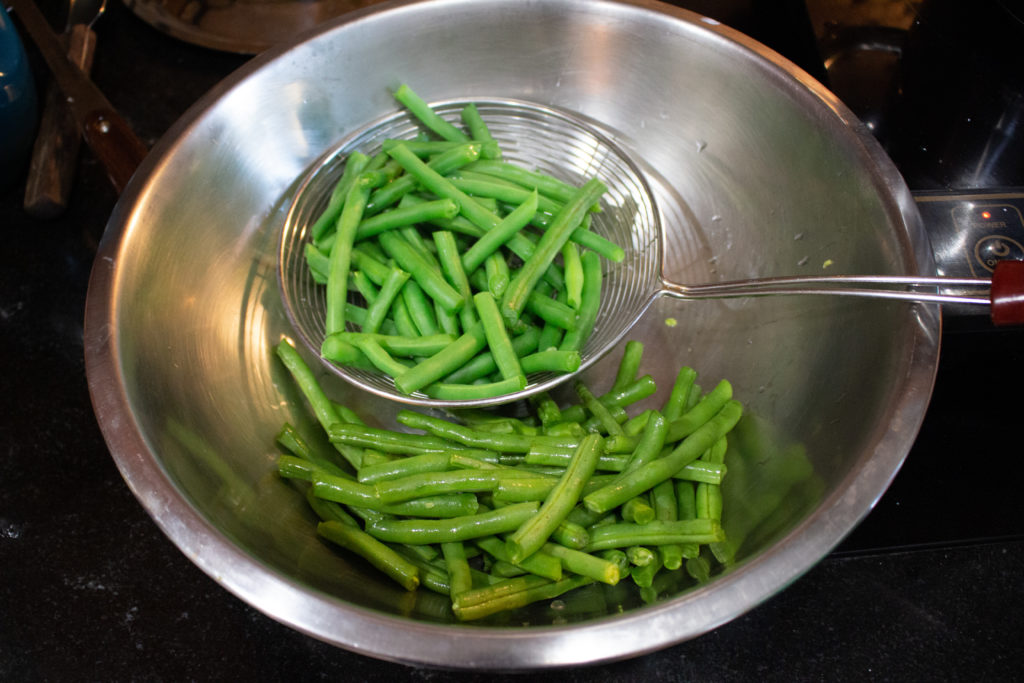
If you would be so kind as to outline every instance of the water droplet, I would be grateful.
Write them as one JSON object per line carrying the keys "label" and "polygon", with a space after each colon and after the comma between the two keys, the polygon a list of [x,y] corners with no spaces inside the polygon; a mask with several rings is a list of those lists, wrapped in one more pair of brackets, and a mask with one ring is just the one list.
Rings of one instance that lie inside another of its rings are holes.
{"label": "water droplet", "polygon": [[703,152],[707,146],[707,142],[703,140],[697,140],[695,144],[696,144],[696,148],[698,153]]}
{"label": "water droplet", "polygon": [[798,261],[797,265],[799,266],[803,266],[807,264],[810,258],[806,256],[804,257]]}
{"label": "water droplet", "polygon": [[794,240],[797,241],[802,240],[805,234],[801,232],[794,235]]}
{"label": "water droplet", "polygon": [[564,610],[566,606],[565,601],[558,599],[551,601],[550,608],[553,610]]}
{"label": "water droplet", "polygon": [[711,217],[711,221],[714,222],[718,222],[722,220],[721,216],[716,214]]}

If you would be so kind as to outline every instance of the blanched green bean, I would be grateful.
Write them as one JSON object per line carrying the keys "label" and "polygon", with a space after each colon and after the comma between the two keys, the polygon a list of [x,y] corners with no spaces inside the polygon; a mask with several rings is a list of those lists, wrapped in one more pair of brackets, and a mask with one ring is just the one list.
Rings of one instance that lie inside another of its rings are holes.
{"label": "blanched green bean", "polygon": [[584,502],[587,507],[596,512],[606,511],[670,478],[684,466],[702,455],[704,451],[729,432],[742,416],[742,406],[736,401],[730,400],[712,419],[701,426],[685,439],[668,455],[655,459],[624,475],[614,483],[586,496]]}
{"label": "blanched green bean", "polygon": [[602,279],[602,268],[598,255],[591,251],[587,251],[582,254],[581,259],[584,276],[580,307],[577,312],[577,323],[575,328],[566,332],[559,346],[560,350],[582,350],[595,327],[600,304],[600,298]]}
{"label": "blanched green bean", "polygon": [[513,561],[517,562],[537,551],[547,540],[555,529],[567,516],[577,502],[585,484],[594,471],[603,446],[603,440],[599,435],[594,434],[584,437],[577,448],[572,460],[557,484],[545,500],[538,513],[527,520],[507,538],[509,554]]}
{"label": "blanched green bean", "polygon": [[561,210],[538,243],[535,251],[517,272],[503,298],[500,307],[503,316],[509,324],[516,322],[525,306],[526,301],[544,272],[548,268],[588,209],[607,190],[603,183],[596,178],[588,181]]}
{"label": "blanched green bean", "polygon": [[525,502],[508,506],[495,510],[448,519],[436,520],[414,519],[384,519],[366,524],[366,531],[380,540],[392,542],[420,544],[470,540],[485,536],[505,533],[513,530],[537,512],[538,503]]}
{"label": "blanched green bean", "polygon": [[395,386],[404,393],[410,394],[449,375],[462,366],[482,350],[487,343],[482,323],[478,323],[465,331],[463,335],[439,352],[421,362],[394,378]]}
{"label": "blanched green bean", "polygon": [[420,584],[418,569],[387,546],[360,529],[337,521],[325,521],[318,524],[317,533],[328,540],[349,550],[362,557],[408,590],[415,590]]}

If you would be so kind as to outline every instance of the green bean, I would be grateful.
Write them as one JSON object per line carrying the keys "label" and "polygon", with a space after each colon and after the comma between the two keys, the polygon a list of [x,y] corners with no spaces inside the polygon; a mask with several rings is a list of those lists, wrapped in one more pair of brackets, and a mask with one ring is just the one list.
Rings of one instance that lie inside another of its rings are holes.
{"label": "green bean", "polygon": [[695,543],[704,544],[721,541],[724,537],[720,524],[712,520],[701,520],[680,520],[673,522],[664,522],[656,520],[644,525],[624,522],[589,527],[590,541],[584,552],[593,552],[610,548],[626,548],[637,545],[654,546],[676,543]]}
{"label": "green bean", "polygon": [[[398,202],[406,195],[415,190],[418,185],[417,179],[411,175],[402,175],[372,193],[366,206],[366,215],[373,215],[386,209]],[[466,143],[457,146],[432,158],[426,165],[429,169],[437,174],[442,175],[452,172],[458,168],[478,159],[481,152],[481,145],[477,143]],[[409,150],[404,144],[396,145],[407,151]]]}
{"label": "green bean", "polygon": [[715,388],[705,396],[695,405],[678,418],[670,423],[667,441],[671,443],[682,439],[695,431],[723,409],[732,396],[732,386],[727,380],[721,380]]}
{"label": "green bean", "polygon": [[498,309],[493,295],[487,291],[474,294],[474,303],[484,329],[487,342],[500,374],[505,379],[522,377],[525,385],[525,377],[519,363],[519,359],[513,347]]}
{"label": "green bean", "polygon": [[311,232],[314,243],[318,243],[335,225],[350,188],[355,179],[360,175],[370,160],[368,156],[360,152],[356,151],[349,154],[345,162],[343,172],[341,177],[335,186],[329,199],[327,207],[314,223]]}
{"label": "green bean", "polygon": [[445,568],[426,560],[413,551],[409,545],[385,543],[390,548],[418,569],[421,586],[442,596],[451,597],[451,587],[450,578]]}
{"label": "green bean", "polygon": [[483,143],[482,159],[501,159],[501,148],[493,138],[487,125],[480,115],[476,105],[469,103],[462,108],[461,117],[469,132],[470,137],[475,141]]}
{"label": "green bean", "polygon": [[410,274],[413,280],[428,294],[435,300],[439,301],[448,311],[457,312],[464,302],[461,295],[445,280],[439,270],[435,270],[409,243],[400,236],[386,231],[378,237],[380,244],[388,254],[396,263]]}
{"label": "green bean", "polygon": [[[654,394],[657,390],[656,383],[650,375],[645,375],[634,382],[626,388],[616,391],[610,391],[599,397],[600,402],[609,408],[616,407],[625,407],[642,400]],[[563,421],[581,422],[586,419],[586,411],[582,405],[574,405],[563,410]]]}
{"label": "green bean", "polygon": [[458,618],[463,621],[479,619],[501,611],[518,608],[535,602],[552,599],[574,589],[591,583],[592,579],[582,576],[573,576],[554,583],[542,578],[547,583],[467,607],[459,603],[453,604],[453,610]]}
{"label": "green bean", "polygon": [[451,231],[443,230],[433,232],[433,237],[438,253],[438,259],[447,280],[463,298],[464,306],[459,312],[462,327],[467,328],[472,326],[478,319],[472,300],[472,292],[459,252],[454,235]]}
{"label": "green bean", "polygon": [[557,484],[545,500],[537,514],[522,524],[507,540],[510,558],[517,562],[537,551],[547,540],[556,527],[565,519],[577,502],[585,484],[594,471],[603,447],[603,439],[598,435],[589,435],[582,440],[577,448],[572,460]]}
{"label": "green bean", "polygon": [[327,428],[328,439],[332,442],[378,449],[396,454],[415,455],[432,452],[442,452],[449,453],[454,449],[459,448],[458,444],[446,440],[424,435],[398,432],[359,425],[336,422]]}
{"label": "green bean", "polygon": [[277,355],[288,370],[302,393],[310,404],[319,423],[324,429],[328,429],[333,424],[342,422],[329,399],[323,391],[306,362],[288,340],[282,340],[275,347]]}
{"label": "green bean", "polygon": [[645,524],[655,519],[656,514],[654,509],[645,496],[637,496],[626,501],[621,508],[621,515],[624,521],[633,522],[640,524]]}
{"label": "green bean", "polygon": [[437,452],[405,457],[372,465],[365,465],[358,470],[357,477],[358,481],[365,484],[372,484],[378,482],[426,472],[443,472],[449,470],[451,455],[446,452]]}
{"label": "green bean", "polygon": [[608,407],[601,403],[593,393],[581,382],[574,383],[574,390],[587,409],[598,421],[606,434],[612,435],[623,434],[622,426],[611,416]]}
{"label": "green bean", "polygon": [[441,543],[441,549],[445,562],[450,584],[449,595],[454,597],[472,588],[472,574],[467,558],[465,548],[461,541]]}
{"label": "green bean", "polygon": [[441,219],[451,219],[458,215],[458,205],[450,199],[430,200],[398,207],[363,219],[358,225],[355,235],[355,241],[363,240],[377,235],[385,231],[401,228],[412,224]]}
{"label": "green bean", "polygon": [[328,278],[326,287],[327,314],[325,325],[327,334],[345,329],[345,309],[351,253],[356,228],[362,217],[371,188],[371,182],[364,174],[360,174],[353,183],[348,192],[337,223],[335,240],[330,252]]}
{"label": "green bean", "polygon": [[[460,384],[468,384],[494,373],[498,368],[491,353],[485,352],[478,355],[444,378],[445,383]],[[512,337],[512,345],[518,357],[523,357],[532,353],[537,347],[540,331],[533,327],[529,327],[521,334]]]}
{"label": "green bean", "polygon": [[409,274],[395,265],[389,269],[388,276],[385,280],[376,298],[367,309],[367,316],[360,330],[365,333],[373,333],[377,332],[391,307],[393,301],[409,278]]}
{"label": "green bean", "polygon": [[391,357],[385,349],[381,346],[377,340],[371,337],[364,337],[357,343],[357,347],[376,368],[382,372],[390,376],[394,376],[402,373],[408,369],[408,365]]}
{"label": "green bean", "polygon": [[509,555],[504,541],[496,536],[488,536],[474,540],[476,545],[499,561],[506,562],[527,572],[556,581],[562,579],[562,562],[553,555],[545,552],[537,552],[519,561],[513,561]]}
{"label": "green bean", "polygon": [[704,558],[699,556],[687,560],[686,565],[687,573],[699,583],[705,583],[710,580],[710,563]]}
{"label": "green bean", "polygon": [[[675,492],[675,483],[671,481],[665,481],[653,488],[651,492],[651,498],[657,520],[664,521],[676,521],[678,517],[678,504]],[[680,568],[684,557],[682,544],[666,544],[658,547],[662,562],[666,569],[675,570]]]}
{"label": "green bean", "polygon": [[514,594],[552,584],[551,580],[534,575],[526,575],[489,584],[466,591],[455,598],[452,603],[453,608],[459,609],[468,608],[505,598]]}
{"label": "green bean", "polygon": [[669,397],[662,409],[662,413],[668,421],[673,421],[679,418],[687,409],[686,405],[697,376],[696,371],[689,367],[683,367],[678,372]]}
{"label": "green bean", "polygon": [[536,315],[547,323],[553,324],[564,330],[575,330],[578,325],[578,316],[576,310],[552,298],[543,295],[535,291],[527,300],[526,310]]}
{"label": "green bean", "polygon": [[541,335],[538,341],[538,348],[541,350],[556,350],[559,345],[564,334],[564,329],[550,323],[545,323],[541,331]]}
{"label": "green bean", "polygon": [[[721,520],[723,503],[719,482],[702,482],[697,484],[695,493],[697,513],[698,517]],[[706,459],[708,464],[724,465],[724,458],[727,447],[727,438],[723,437],[713,445],[709,451],[702,456],[702,460]]]}
{"label": "green bean", "polygon": [[418,282],[414,279],[407,282],[402,289],[402,300],[416,329],[420,335],[428,336],[440,333],[432,304]]}
{"label": "green bean", "polygon": [[581,247],[585,248],[614,263],[621,263],[625,257],[625,251],[621,246],[602,236],[592,231],[580,227],[575,229],[570,235],[570,239]]}
{"label": "green bean", "polygon": [[646,547],[637,545],[638,546],[630,546],[625,549],[625,553],[630,564],[635,567],[641,567],[646,566],[653,562],[655,557],[655,552]]}
{"label": "green bean", "polygon": [[587,182],[559,212],[538,243],[535,251],[517,272],[503,298],[501,304],[502,315],[509,324],[516,322],[525,307],[526,301],[544,272],[548,268],[586,212],[590,204],[597,200],[606,189],[603,183],[595,178]]}
{"label": "green bean", "polygon": [[659,412],[654,411],[651,416],[637,446],[622,471],[625,474],[633,472],[659,457],[664,447],[668,429],[668,423]]}
{"label": "green bean", "polygon": [[459,205],[461,215],[486,232],[501,222],[494,213],[488,210],[467,194],[458,188],[447,178],[417,157],[403,145],[397,145],[387,152],[404,167],[407,173],[426,189],[439,197],[451,199]]}
{"label": "green bean", "polygon": [[581,362],[581,357],[578,351],[564,351],[549,349],[524,356],[520,360],[520,365],[524,373],[529,374],[541,372],[572,373],[579,369]]}
{"label": "green bean", "polygon": [[565,570],[610,585],[616,585],[621,577],[618,564],[600,557],[552,543],[545,543],[541,551],[560,560]]}
{"label": "green bean", "polygon": [[484,268],[486,275],[487,286],[486,291],[490,291],[495,297],[501,297],[507,287],[511,279],[510,270],[504,256],[499,252],[494,252],[487,257],[484,262]]}
{"label": "green bean", "polygon": [[410,474],[403,477],[376,481],[372,487],[376,498],[387,505],[425,497],[460,492],[474,492],[491,491],[504,479],[527,478],[537,478],[535,474],[510,468],[496,469],[462,469],[439,472],[428,471]]}
{"label": "green bean", "polygon": [[465,541],[484,536],[504,533],[514,530],[524,521],[534,515],[538,508],[537,503],[527,502],[510,505],[496,510],[446,519],[435,520],[415,519],[383,519],[367,524],[366,531],[380,540],[401,543],[439,543],[455,541]]}
{"label": "green bean", "polygon": [[503,396],[521,391],[526,388],[527,382],[525,376],[516,376],[488,383],[458,384],[439,382],[432,383],[423,389],[424,393],[433,398],[441,400],[458,401],[470,401]]}
{"label": "green bean", "polygon": [[428,128],[445,140],[456,142],[465,142],[470,139],[466,134],[441,117],[416,93],[407,84],[402,84],[394,93],[394,97],[408,109],[412,115]]}
{"label": "green bean", "polygon": [[487,342],[482,323],[477,323],[456,340],[442,350],[394,378],[395,386],[404,393],[410,394],[449,375],[467,362],[483,349]]}
{"label": "green bean", "polygon": [[626,342],[617,370],[616,374],[612,387],[612,391],[621,391],[637,380],[639,367],[641,362],[644,349],[643,343],[635,340],[631,340]]}
{"label": "green bean", "polygon": [[322,521],[317,526],[317,533],[328,540],[353,552],[362,557],[406,589],[413,590],[419,586],[419,573],[417,568],[385,545],[360,529],[338,521]]}
{"label": "green bean", "polygon": [[322,469],[338,476],[351,476],[342,469],[328,454],[319,452],[300,436],[293,426],[287,423],[282,426],[275,440],[283,448],[296,456],[315,464]]}
{"label": "green bean", "polygon": [[585,527],[566,519],[561,522],[552,533],[550,538],[554,542],[567,548],[579,550],[585,547],[589,542],[589,534]]}
{"label": "green bean", "polygon": [[[529,190],[515,184],[503,181],[484,174],[476,174],[461,169],[447,176],[454,187],[475,198],[492,198],[498,201],[500,205],[513,206],[519,206],[527,202],[534,203],[534,209],[524,216],[522,222],[523,226],[533,221],[538,211],[550,215],[556,212],[561,208],[561,204],[539,195],[535,190]],[[535,200],[531,199],[531,195],[536,196]]]}
{"label": "green bean", "polygon": [[[567,202],[572,196],[576,188],[571,184],[549,175],[534,171],[513,163],[482,159],[468,166],[474,171],[482,173],[513,182],[528,189],[535,189],[540,193],[562,203]],[[596,205],[590,209],[595,210],[600,208]]]}
{"label": "green bean", "polygon": [[461,335],[461,324],[458,315],[445,310],[439,303],[434,302],[434,313],[437,324],[440,331],[455,336]]}
{"label": "green bean", "polygon": [[557,404],[548,392],[541,392],[530,397],[530,402],[542,425],[545,426],[561,421],[561,412]]}
{"label": "green bean", "polygon": [[624,475],[612,484],[588,495],[584,499],[585,505],[596,512],[606,511],[670,478],[684,466],[699,457],[708,448],[733,428],[742,415],[742,406],[736,401],[730,400],[712,419],[701,426],[685,439],[668,455],[653,460]]}
{"label": "green bean", "polygon": [[408,410],[401,410],[396,417],[398,422],[412,428],[425,430],[437,436],[467,446],[492,450],[508,453],[528,453],[532,445],[570,447],[578,447],[580,440],[542,436],[530,436],[515,434],[491,434],[470,429],[436,418]]}
{"label": "green bean", "polygon": [[339,522],[346,525],[358,528],[360,524],[351,515],[347,513],[341,505],[336,503],[318,498],[315,496],[311,487],[307,487],[305,497],[312,510],[323,521],[332,521]]}
{"label": "green bean", "polygon": [[404,144],[414,153],[419,157],[427,159],[448,151],[465,143],[446,140],[437,140],[415,139],[409,140],[389,138],[382,141],[381,145],[382,153],[385,157],[388,150],[399,144]]}
{"label": "green bean", "polygon": [[312,243],[307,243],[304,247],[304,255],[311,274],[316,283],[322,285],[326,284],[329,271],[329,257]]}
{"label": "green bean", "polygon": [[352,505],[393,515],[445,518],[461,517],[476,512],[478,503],[475,497],[470,494],[462,495],[458,491],[448,495],[426,495],[416,499],[393,502],[384,501],[377,495],[375,486],[368,485],[320,472],[313,472],[311,480],[314,492],[317,497],[348,505]]}
{"label": "green bean", "polygon": [[641,588],[648,588],[652,585],[655,575],[659,572],[662,567],[662,560],[660,554],[655,553],[652,558],[651,562],[643,566],[636,567],[630,572],[630,577],[637,586]]}
{"label": "green bean", "polygon": [[477,269],[490,255],[494,253],[514,235],[518,234],[527,223],[537,208],[537,195],[534,191],[515,209],[481,237],[463,254],[461,260],[464,271],[471,272]]}
{"label": "green bean", "polygon": [[282,478],[308,481],[312,481],[314,473],[322,470],[318,465],[310,461],[296,456],[286,455],[280,455],[277,459],[277,472]]}
{"label": "green bean", "polygon": [[581,255],[584,277],[581,304],[578,310],[578,319],[576,329],[567,331],[559,347],[562,350],[581,350],[595,327],[599,308],[602,278],[602,268],[598,255],[591,251],[586,251]]}
{"label": "green bean", "polygon": [[336,334],[337,338],[350,344],[357,345],[364,339],[373,339],[391,355],[405,357],[420,357],[433,355],[454,341],[455,337],[449,334],[438,334],[422,337],[390,334],[370,334],[362,332],[344,332]]}
{"label": "green bean", "polygon": [[562,253],[566,284],[567,302],[569,307],[577,310],[581,307],[584,276],[579,250],[574,242],[568,240],[562,248]]}

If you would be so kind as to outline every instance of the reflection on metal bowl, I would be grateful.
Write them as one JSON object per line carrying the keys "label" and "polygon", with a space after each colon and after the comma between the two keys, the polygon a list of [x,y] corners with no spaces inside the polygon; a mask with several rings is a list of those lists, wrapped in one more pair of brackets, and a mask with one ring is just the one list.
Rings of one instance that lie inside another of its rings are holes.
{"label": "reflection on metal bowl", "polygon": [[139,17],[159,30],[173,37],[208,48],[245,54],[256,54],[272,46],[286,42],[324,22],[360,8],[381,2],[375,0],[124,0],[126,6]]}
{"label": "reflection on metal bowl", "polygon": [[[726,529],[736,546],[735,563],[699,587],[686,580],[664,586],[652,605],[630,592],[587,591],[556,613],[545,603],[515,612],[507,621],[458,624],[435,593],[408,594],[349,556],[318,541],[303,497],[275,474],[274,436],[284,421],[309,429],[313,420],[270,349],[290,329],[278,292],[275,268],[278,234],[301,175],[344,135],[396,109],[389,90],[404,80],[429,100],[510,98],[558,107],[598,122],[642,165],[671,233],[665,251],[665,275],[690,282],[821,272],[917,274],[934,271],[930,251],[909,192],[873,138],[836,99],[786,61],[731,30],[679,9],[652,3],[490,0],[445,0],[389,5],[344,16],[296,44],[265,52],[206,96],[159,142],[123,195],[109,223],[90,284],[85,336],[87,371],[97,417],[119,468],[142,505],[189,558],[240,598],[285,624],[341,647],[391,660],[457,668],[528,669],[630,657],[702,634],[758,605],[812,567],[866,515],[903,462],[925,413],[938,357],[939,310],[931,305],[795,297],[686,303],[659,299],[632,331],[647,346],[644,369],[666,388],[682,363],[698,368],[705,385],[727,377],[747,409],[727,456]],[[323,374],[332,397],[382,426],[394,426],[395,405]],[[618,355],[615,351],[584,374],[592,386],[607,385]]]}

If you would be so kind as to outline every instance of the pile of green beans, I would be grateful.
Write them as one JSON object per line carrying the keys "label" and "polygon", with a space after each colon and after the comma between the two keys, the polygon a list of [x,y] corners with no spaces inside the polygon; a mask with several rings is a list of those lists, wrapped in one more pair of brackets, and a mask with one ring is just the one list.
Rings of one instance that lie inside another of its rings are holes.
{"label": "pile of green beans", "polygon": [[503,396],[524,389],[532,372],[575,373],[600,303],[601,258],[622,262],[623,249],[589,229],[590,217],[606,188],[597,177],[577,186],[506,161],[474,104],[460,110],[465,131],[439,116],[405,84],[393,94],[425,129],[423,138],[411,140],[386,139],[373,157],[358,151],[349,154],[326,207],[312,227],[304,255],[313,278],[325,286],[326,312],[321,357],[338,364],[383,372],[404,395],[419,392],[440,400],[474,400]]}
{"label": "pile of green beans", "polygon": [[[721,485],[726,472],[727,437],[743,413],[726,380],[704,393],[692,368],[680,369],[668,396],[658,404],[654,379],[639,372],[644,345],[636,341],[626,342],[613,385],[601,395],[577,381],[578,403],[561,406],[547,393],[530,398],[528,417],[511,417],[507,411],[463,410],[450,420],[407,409],[396,414],[397,430],[374,427],[328,397],[309,366],[287,339],[275,348],[333,448],[310,446],[323,438],[305,438],[286,423],[277,438],[279,475],[304,487],[323,538],[356,554],[410,591],[421,587],[449,597],[452,612],[459,620],[474,620],[557,596],[587,584],[614,586],[629,578],[645,601],[654,601],[668,581],[707,581],[714,562],[726,562]],[[639,402],[660,407],[639,410]]]}

